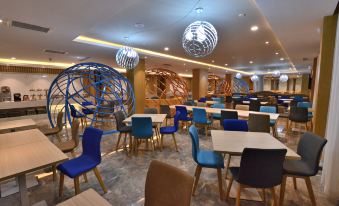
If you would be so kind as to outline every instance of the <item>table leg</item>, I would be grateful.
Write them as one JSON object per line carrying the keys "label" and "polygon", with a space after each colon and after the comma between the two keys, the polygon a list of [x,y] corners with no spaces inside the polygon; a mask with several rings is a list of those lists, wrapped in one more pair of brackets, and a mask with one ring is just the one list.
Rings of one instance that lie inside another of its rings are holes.
{"label": "table leg", "polygon": [[29,206],[29,201],[27,192],[26,181],[26,175],[24,174],[18,176],[19,188],[21,203],[22,206]]}

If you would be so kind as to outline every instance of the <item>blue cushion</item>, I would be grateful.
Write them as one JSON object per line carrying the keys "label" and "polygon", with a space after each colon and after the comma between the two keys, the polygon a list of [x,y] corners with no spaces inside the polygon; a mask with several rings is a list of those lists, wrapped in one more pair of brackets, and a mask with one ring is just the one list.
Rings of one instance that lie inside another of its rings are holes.
{"label": "blue cushion", "polygon": [[185,116],[184,117],[180,117],[180,119],[178,120],[185,121],[192,121],[192,118]]}
{"label": "blue cushion", "polygon": [[84,155],[79,156],[79,157],[66,161],[63,163],[57,166],[58,171],[59,170],[66,175],[71,178],[73,178],[84,173],[89,171],[96,167],[100,162],[96,161],[92,158],[90,156]]}
{"label": "blue cushion", "polygon": [[198,164],[203,167],[214,168],[224,168],[224,162],[223,158],[220,154],[213,151],[200,150],[198,153],[197,158]]}
{"label": "blue cushion", "polygon": [[176,128],[173,126],[168,126],[166,127],[161,127],[160,129],[160,133],[163,134],[172,134],[176,132]]}

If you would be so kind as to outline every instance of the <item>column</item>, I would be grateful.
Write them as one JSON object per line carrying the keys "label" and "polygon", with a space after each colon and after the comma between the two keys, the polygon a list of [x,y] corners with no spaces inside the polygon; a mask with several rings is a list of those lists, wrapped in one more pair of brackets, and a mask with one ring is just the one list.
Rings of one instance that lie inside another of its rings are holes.
{"label": "column", "polygon": [[127,73],[127,77],[134,89],[135,99],[135,113],[144,113],[145,103],[145,89],[146,85],[145,80],[145,61],[144,59],[140,59],[139,63],[135,69],[133,70],[128,70]]}
{"label": "column", "polygon": [[322,40],[320,58],[320,65],[318,75],[319,75],[316,81],[317,90],[315,94],[317,100],[315,106],[314,104],[315,109],[314,124],[314,132],[320,136],[324,137],[326,128],[328,112],[331,84],[333,64],[335,43],[337,24],[337,15],[333,16],[328,16],[324,17],[323,28]]}
{"label": "column", "polygon": [[309,75],[307,74],[303,74],[301,78],[301,93],[303,94],[310,95],[309,88],[308,89],[309,83]]}
{"label": "column", "polygon": [[264,79],[263,81],[263,77],[262,75],[258,75],[258,81],[254,82],[253,84],[253,88],[254,92],[258,92],[263,91],[263,85],[264,85],[263,83]]}
{"label": "column", "polygon": [[229,88],[230,89],[226,91],[228,92],[224,95],[228,96],[232,96],[233,86],[233,74],[225,74],[225,79],[226,83]]}
{"label": "column", "polygon": [[200,97],[204,97],[207,95],[208,87],[208,71],[205,69],[193,69],[192,88],[192,96],[194,100],[198,100]]}

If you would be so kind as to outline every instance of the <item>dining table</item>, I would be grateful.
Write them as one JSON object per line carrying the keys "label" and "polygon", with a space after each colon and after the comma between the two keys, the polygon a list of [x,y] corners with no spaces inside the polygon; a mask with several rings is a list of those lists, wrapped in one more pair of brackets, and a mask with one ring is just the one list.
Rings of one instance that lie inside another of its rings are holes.
{"label": "dining table", "polygon": [[25,118],[25,119],[14,120],[6,121],[1,121],[0,124],[0,134],[4,133],[13,132],[21,130],[33,129],[37,127],[37,125],[35,121],[33,119],[29,118]]}

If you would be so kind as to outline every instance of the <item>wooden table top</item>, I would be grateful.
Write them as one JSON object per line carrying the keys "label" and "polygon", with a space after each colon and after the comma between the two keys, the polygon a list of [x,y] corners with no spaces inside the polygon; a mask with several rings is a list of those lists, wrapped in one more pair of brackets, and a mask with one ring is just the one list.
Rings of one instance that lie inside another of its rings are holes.
{"label": "wooden table top", "polygon": [[[205,102],[206,104],[211,105],[218,103],[220,102],[215,101],[211,101],[209,100]],[[193,101],[196,103],[198,103],[198,100]]]}
{"label": "wooden table top", "polygon": [[66,155],[51,142],[49,140],[39,129],[28,130],[22,131],[3,134],[0,134],[0,163],[1,167],[0,172],[0,181],[37,170],[44,168],[63,161],[69,159]]}
{"label": "wooden table top", "polygon": [[[250,101],[243,101],[243,104],[250,104]],[[267,102],[260,102],[261,105],[265,105],[269,103]]]}
{"label": "wooden table top", "polygon": [[37,127],[36,122],[31,119],[21,119],[21,120],[3,121],[0,122],[0,133],[12,132],[10,131],[12,130],[22,130],[33,129]]}
{"label": "wooden table top", "polygon": [[225,153],[233,155],[241,155],[245,147],[246,148],[250,148],[271,149],[287,149],[286,158],[291,159],[300,159],[300,156],[295,152],[279,141],[268,133],[250,132],[237,132],[231,131],[215,130],[211,130],[212,142],[213,146],[213,150],[218,152]]}
{"label": "wooden table top", "polygon": [[239,116],[240,117],[244,118],[248,118],[250,113],[255,114],[262,114],[269,115],[271,120],[277,120],[279,116],[279,114],[275,113],[267,113],[263,112],[247,111],[242,110],[226,109],[215,108],[205,107],[189,106],[183,105],[172,105],[169,107],[175,109],[175,106],[184,106],[186,107],[188,111],[192,111],[194,107],[195,108],[202,108],[206,109],[206,112],[212,114],[221,114],[221,110],[230,111],[237,111]]}
{"label": "wooden table top", "polygon": [[132,117],[151,117],[152,121],[152,123],[163,123],[167,115],[168,114],[134,114],[124,120],[123,122],[126,123],[131,123],[132,121]]}
{"label": "wooden table top", "polygon": [[91,188],[87,190],[65,201],[57,205],[58,206],[110,206],[112,205],[95,191]]}

